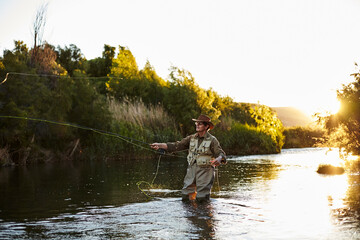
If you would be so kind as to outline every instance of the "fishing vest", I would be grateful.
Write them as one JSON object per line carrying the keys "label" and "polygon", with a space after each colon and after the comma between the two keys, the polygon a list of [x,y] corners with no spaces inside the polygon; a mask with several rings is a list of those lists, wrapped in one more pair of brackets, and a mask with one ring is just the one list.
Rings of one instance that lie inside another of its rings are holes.
{"label": "fishing vest", "polygon": [[207,134],[207,135],[199,146],[198,141],[199,143],[198,138],[196,138],[194,134],[190,139],[189,150],[187,158],[189,165],[191,165],[196,161],[197,165],[202,166],[211,165],[210,161],[212,157],[212,153],[210,149],[210,145],[213,137],[209,134]]}

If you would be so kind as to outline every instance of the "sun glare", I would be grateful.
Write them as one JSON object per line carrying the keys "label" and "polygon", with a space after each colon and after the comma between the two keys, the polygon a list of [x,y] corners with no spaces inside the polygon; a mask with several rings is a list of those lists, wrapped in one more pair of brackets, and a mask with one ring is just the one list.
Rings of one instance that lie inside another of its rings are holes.
{"label": "sun glare", "polygon": [[331,105],[328,106],[328,110],[327,111],[331,114],[336,114],[340,109],[341,105],[339,101],[337,100],[335,101],[333,101]]}
{"label": "sun glare", "polygon": [[326,102],[325,100],[317,102],[309,102],[306,104],[300,104],[298,108],[302,110],[306,113],[311,116],[315,114],[316,113],[320,113],[320,115],[324,115],[335,114],[340,110],[340,106],[341,106],[340,102],[335,98],[336,99],[328,99]]}

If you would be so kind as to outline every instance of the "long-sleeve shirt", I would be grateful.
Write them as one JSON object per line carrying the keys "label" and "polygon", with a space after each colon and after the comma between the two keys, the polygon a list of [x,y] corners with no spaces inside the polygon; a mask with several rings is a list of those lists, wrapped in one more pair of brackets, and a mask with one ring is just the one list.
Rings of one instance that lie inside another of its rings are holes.
{"label": "long-sleeve shirt", "polygon": [[192,137],[194,137],[198,139],[198,145],[200,145],[204,139],[210,135],[212,138],[211,144],[210,145],[210,149],[212,153],[212,157],[216,158],[220,156],[222,156],[222,163],[226,163],[226,155],[222,148],[221,147],[219,141],[214,136],[207,132],[206,132],[204,136],[202,137],[199,136],[198,133],[191,135],[188,136],[179,141],[175,142],[170,142],[166,143],[168,148],[167,151],[172,152],[182,151],[188,149],[189,149],[190,141]]}

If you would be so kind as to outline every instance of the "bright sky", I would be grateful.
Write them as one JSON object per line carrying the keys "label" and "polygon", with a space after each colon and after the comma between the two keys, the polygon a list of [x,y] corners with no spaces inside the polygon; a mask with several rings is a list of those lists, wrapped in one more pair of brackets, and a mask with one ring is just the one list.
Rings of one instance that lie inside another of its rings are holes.
{"label": "bright sky", "polygon": [[[199,85],[205,89],[212,88],[223,96],[230,96],[236,101],[254,103],[258,102],[272,107],[285,106],[294,106],[310,113],[323,110],[331,110],[337,105],[336,90],[343,84],[353,80],[349,75],[355,71],[354,63],[360,60],[360,0],[170,0],[49,0],[47,20],[43,39],[55,46],[74,44],[79,47],[86,58],[90,59],[101,56],[104,44],[126,46],[132,51],[141,69],[148,59],[161,77],[167,79],[171,65],[190,71]],[[23,40],[29,47],[33,44],[31,31],[36,9],[45,1],[39,0],[0,0],[0,51],[14,48],[13,40]]]}

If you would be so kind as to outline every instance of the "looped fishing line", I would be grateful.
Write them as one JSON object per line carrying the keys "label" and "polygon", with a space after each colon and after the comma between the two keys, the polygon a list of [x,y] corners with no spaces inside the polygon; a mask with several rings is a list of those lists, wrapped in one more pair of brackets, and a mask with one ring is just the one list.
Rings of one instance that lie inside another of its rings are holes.
{"label": "looped fishing line", "polygon": [[141,185],[144,184],[148,185],[151,188],[153,188],[153,185],[158,173],[160,164],[161,156],[162,156],[160,153],[157,165],[157,167],[154,178],[153,179],[150,183],[146,181],[139,181],[136,183],[139,190],[147,197],[149,198],[147,199],[152,199],[155,198],[151,196],[147,193],[145,191],[142,187],[141,189]]}

